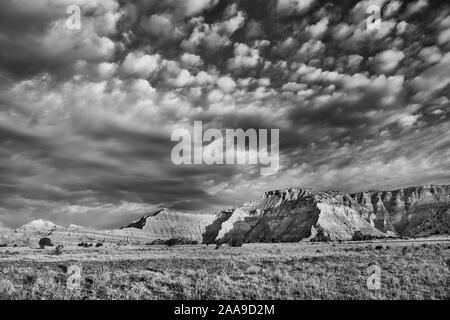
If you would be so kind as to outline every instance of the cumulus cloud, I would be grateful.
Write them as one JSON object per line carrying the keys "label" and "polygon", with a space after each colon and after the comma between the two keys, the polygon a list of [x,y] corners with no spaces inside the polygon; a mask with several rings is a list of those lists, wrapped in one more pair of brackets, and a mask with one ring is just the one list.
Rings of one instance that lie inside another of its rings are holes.
{"label": "cumulus cloud", "polygon": [[322,19],[315,24],[308,26],[307,30],[311,35],[314,38],[320,38],[327,30],[329,19],[326,17]]}
{"label": "cumulus cloud", "polygon": [[234,90],[236,86],[236,84],[234,80],[231,77],[227,76],[223,76],[225,77],[220,77],[217,81],[217,83],[218,87],[222,89],[225,92],[230,92]]}
{"label": "cumulus cloud", "polygon": [[277,0],[277,8],[278,12],[283,13],[281,14],[288,15],[294,13],[302,13],[306,11],[313,5],[315,1],[313,0]]}
{"label": "cumulus cloud", "polygon": [[398,65],[403,59],[405,55],[402,51],[396,50],[386,50],[376,55],[375,58],[377,62],[377,67],[380,72],[390,72],[396,69]]}
{"label": "cumulus cloud", "polygon": [[181,61],[184,66],[190,68],[194,67],[198,67],[202,65],[202,60],[200,56],[188,53],[184,53],[181,57]]}
{"label": "cumulus cloud", "polygon": [[152,73],[158,69],[160,65],[160,57],[158,54],[152,55],[145,54],[142,52],[130,52],[125,58],[121,66],[121,69],[125,75],[145,78],[149,77],[151,73]]}
{"label": "cumulus cloud", "polygon": [[252,68],[258,65],[261,59],[258,50],[251,48],[244,44],[240,43],[235,44],[234,51],[234,57],[229,59],[228,63],[228,67],[233,70],[244,68]]}

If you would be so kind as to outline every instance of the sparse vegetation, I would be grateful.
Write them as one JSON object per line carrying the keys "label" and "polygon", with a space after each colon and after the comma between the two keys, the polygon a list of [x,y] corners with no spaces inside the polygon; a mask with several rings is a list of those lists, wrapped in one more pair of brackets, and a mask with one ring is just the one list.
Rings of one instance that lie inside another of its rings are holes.
{"label": "sparse vegetation", "polygon": [[232,247],[241,247],[243,245],[244,241],[243,237],[238,237],[230,239],[229,244]]}
{"label": "sparse vegetation", "polygon": [[[199,245],[168,248],[164,246],[127,247],[126,251],[107,247],[103,250],[79,250],[65,246],[63,255],[57,260],[43,251],[26,248],[11,249],[17,254],[12,255],[11,251],[0,249],[0,299],[292,299],[449,299],[450,295],[447,282],[450,265],[448,244],[418,245],[413,249],[411,244],[390,244],[390,249],[377,252],[367,249],[367,243],[345,243],[332,245],[328,243],[247,244],[239,250],[226,246],[222,247],[219,255],[213,246]],[[69,268],[75,260],[82,266],[80,290],[68,290],[66,286]],[[367,289],[367,267],[374,264],[381,268],[381,290],[374,292]]]}
{"label": "sparse vegetation", "polygon": [[82,242],[78,244],[78,246],[87,248],[88,247],[92,247],[93,245],[92,243]]}
{"label": "sparse vegetation", "polygon": [[64,246],[62,245],[57,245],[54,250],[53,253],[55,255],[60,255],[62,254],[62,250]]}
{"label": "sparse vegetation", "polygon": [[41,249],[44,249],[46,245],[47,246],[53,246],[53,245],[50,238],[44,237],[39,240],[39,245]]}
{"label": "sparse vegetation", "polygon": [[168,246],[181,245],[194,245],[198,244],[198,241],[186,238],[180,237],[176,237],[178,238],[171,238],[165,241],[164,244]]}

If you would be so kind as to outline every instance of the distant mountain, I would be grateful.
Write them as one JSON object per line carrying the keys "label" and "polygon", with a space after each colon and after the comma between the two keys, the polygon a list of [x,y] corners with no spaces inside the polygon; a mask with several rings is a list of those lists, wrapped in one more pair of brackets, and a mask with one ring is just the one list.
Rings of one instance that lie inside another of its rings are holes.
{"label": "distant mountain", "polygon": [[67,227],[56,225],[49,221],[35,220],[14,230],[4,228],[0,230],[0,244],[4,243],[36,247],[40,237],[49,236],[54,243],[72,245],[82,242],[98,242],[122,244],[140,244],[173,238],[184,238],[206,243],[226,243],[232,240],[239,239],[245,242],[282,242],[344,240],[396,236],[421,237],[450,234],[450,185],[425,185],[389,191],[372,191],[349,194],[336,191],[323,191],[306,188],[290,188],[266,192],[261,198],[248,202],[237,208],[229,209],[213,214],[188,214],[173,212],[165,208],[151,212],[119,229],[109,230],[96,230],[74,225]]}
{"label": "distant mountain", "polygon": [[212,225],[208,226],[203,238],[205,243],[220,242],[227,242],[234,238],[240,238],[247,242],[293,242],[303,240],[315,241],[361,239],[373,237],[403,236],[414,237],[421,237],[440,234],[450,234],[450,186],[440,185],[426,185],[391,191],[374,191],[351,194],[347,194],[336,191],[322,191],[310,189],[291,188],[266,192],[264,196],[257,200],[249,202],[234,210],[226,210],[218,214]]}
{"label": "distant mountain", "polygon": [[207,226],[213,222],[215,218],[215,214],[198,214],[178,213],[172,212],[167,209],[163,208],[151,214],[146,215],[139,219],[132,222],[122,229],[136,228],[141,230],[147,234],[151,239],[167,239],[179,237],[185,238],[202,242],[202,236]]}

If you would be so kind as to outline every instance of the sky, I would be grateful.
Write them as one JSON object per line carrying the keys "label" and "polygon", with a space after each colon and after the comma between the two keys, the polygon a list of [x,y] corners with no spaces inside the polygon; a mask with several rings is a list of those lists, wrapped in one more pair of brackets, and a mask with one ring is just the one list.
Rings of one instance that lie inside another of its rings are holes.
{"label": "sky", "polygon": [[[166,207],[173,211],[206,213],[237,206],[262,195],[265,191],[287,187],[308,187],[349,192],[377,189],[386,190],[421,184],[450,184],[450,5],[445,1],[420,0],[416,1],[380,0],[374,1],[262,0],[225,1],[221,0],[142,0],[131,2],[119,0],[1,0],[0,5],[0,220],[4,226],[15,227],[34,219],[41,218],[65,225],[73,223],[98,228],[119,227],[157,207]],[[181,127],[190,128],[195,121],[202,121],[205,128],[279,129],[280,170],[274,175],[262,176],[258,165],[175,165],[171,160],[171,131]],[[374,4],[381,9],[381,29],[367,29],[367,7]],[[67,7],[77,5],[81,12],[80,28],[69,28],[72,17]]]}

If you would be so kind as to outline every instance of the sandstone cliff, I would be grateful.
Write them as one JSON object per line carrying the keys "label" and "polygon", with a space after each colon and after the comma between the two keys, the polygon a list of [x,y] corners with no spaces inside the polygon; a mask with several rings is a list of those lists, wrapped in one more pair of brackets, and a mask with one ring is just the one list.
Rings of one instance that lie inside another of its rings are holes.
{"label": "sandstone cliff", "polygon": [[393,231],[401,235],[410,236],[427,236],[435,234],[450,234],[450,186],[446,185],[425,185],[389,191],[371,191],[352,194],[351,197],[376,216],[375,225],[380,231]]}
{"label": "sandstone cliff", "polygon": [[173,238],[185,238],[206,243],[226,243],[232,240],[239,239],[245,242],[283,242],[343,240],[393,236],[421,237],[439,234],[450,234],[450,186],[440,185],[427,185],[388,191],[372,191],[349,194],[333,191],[322,191],[305,188],[291,188],[266,192],[261,198],[248,202],[237,208],[224,210],[216,214],[187,214],[172,212],[166,209],[159,209],[133,221],[121,229],[107,230],[96,230],[74,225],[67,227],[59,226],[45,220],[35,220],[15,230],[5,229],[0,231],[0,244],[37,247],[40,237],[49,236],[56,244],[75,245],[80,242],[98,242],[124,244],[141,244]]}
{"label": "sandstone cliff", "polygon": [[124,228],[122,228],[123,230],[138,229],[146,233],[149,238],[153,240],[163,240],[180,237],[192,240],[202,241],[202,235],[205,231],[206,227],[212,223],[216,216],[212,214],[187,214],[172,212],[164,208],[152,213],[132,222]]}
{"label": "sandstone cliff", "polygon": [[240,238],[245,242],[296,242],[304,239],[314,241],[339,240],[350,240],[357,231],[369,236],[382,237],[388,236],[374,227],[375,216],[366,208],[358,203],[348,195],[332,191],[321,191],[310,189],[301,189],[291,188],[267,192],[262,198],[247,203],[237,209],[224,211],[218,214],[213,224],[207,227],[203,239],[205,243],[222,242],[227,242],[234,238]]}

